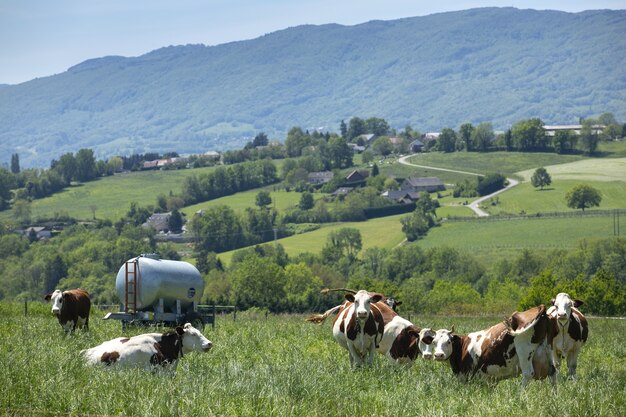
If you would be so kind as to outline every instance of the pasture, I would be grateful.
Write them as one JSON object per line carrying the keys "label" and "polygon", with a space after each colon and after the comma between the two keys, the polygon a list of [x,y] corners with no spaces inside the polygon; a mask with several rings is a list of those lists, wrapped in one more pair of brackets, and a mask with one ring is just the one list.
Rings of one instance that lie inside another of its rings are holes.
{"label": "pasture", "polygon": [[[556,392],[547,381],[533,381],[525,391],[520,391],[520,379],[513,379],[494,384],[476,380],[466,383],[457,382],[447,363],[420,360],[410,369],[395,369],[378,353],[371,369],[350,370],[347,352],[334,343],[329,322],[319,326],[305,322],[302,316],[278,316],[250,313],[238,315],[236,323],[229,317],[219,317],[215,331],[208,329],[204,333],[215,344],[211,352],[185,354],[176,372],[147,372],[139,370],[121,370],[87,367],[79,358],[78,351],[121,335],[119,323],[101,321],[102,312],[92,309],[91,332],[65,337],[46,304],[32,303],[29,307],[29,317],[24,319],[23,304],[0,302],[0,326],[3,336],[0,342],[0,413],[13,416],[60,415],[75,416],[377,416],[441,416],[464,415],[510,416],[621,416],[626,408],[626,346],[620,336],[626,330],[624,320],[589,318],[590,337],[579,358],[578,381],[561,381]],[[478,330],[498,322],[500,317],[413,317],[417,325],[448,328],[453,325],[462,333]],[[153,330],[131,329],[129,335]]]}
{"label": "pasture", "polygon": [[[256,203],[256,195],[262,190],[268,191],[272,200],[272,207],[281,212],[288,208],[297,206],[301,197],[301,193],[293,191],[289,192],[283,190],[279,191],[272,191],[272,187],[261,188],[238,193],[185,207],[181,211],[190,219],[196,211],[222,205],[228,206],[237,212],[244,212],[246,208],[254,208]],[[323,198],[324,194],[314,194],[314,199]]]}
{"label": "pasture", "polygon": [[[389,216],[361,222],[352,222],[330,223],[322,224],[319,229],[277,240],[284,248],[286,253],[290,256],[295,256],[303,252],[319,253],[326,244],[329,233],[336,231],[342,228],[353,228],[358,229],[361,234],[363,250],[372,247],[380,247],[390,249],[401,243],[405,238],[400,221],[400,218],[407,214]],[[237,250],[220,253],[219,258],[228,265],[232,257]]]}
{"label": "pasture", "polygon": [[[170,192],[178,195],[181,191],[184,178],[194,175],[198,175],[214,170],[214,166],[205,168],[164,171],[146,171],[123,173],[78,185],[70,187],[61,192],[45,198],[34,200],[31,204],[31,213],[33,218],[42,217],[52,217],[56,213],[63,213],[78,219],[89,219],[93,217],[92,206],[96,208],[96,218],[115,221],[122,217],[129,209],[131,201],[141,206],[156,205],[157,196],[161,194],[168,196]],[[12,219],[12,211],[0,212],[0,221]]]}
{"label": "pasture", "polygon": [[[614,232],[612,216],[597,217],[593,216],[577,216],[551,218],[539,217],[504,219],[488,219],[468,221],[452,221],[444,222],[441,226],[430,229],[427,236],[415,243],[424,248],[444,246],[471,253],[491,263],[498,257],[517,254],[524,249],[572,249],[578,246],[583,239],[591,240],[612,237]],[[621,235],[626,234],[626,225],[624,221],[621,225]]]}

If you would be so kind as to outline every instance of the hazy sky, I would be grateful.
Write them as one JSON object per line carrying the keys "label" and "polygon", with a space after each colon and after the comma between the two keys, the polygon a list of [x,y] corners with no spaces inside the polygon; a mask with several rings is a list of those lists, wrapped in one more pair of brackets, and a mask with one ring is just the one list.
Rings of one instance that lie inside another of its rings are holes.
{"label": "hazy sky", "polygon": [[0,0],[0,83],[16,84],[38,77],[59,73],[87,59],[109,55],[138,56],[163,46],[200,43],[214,45],[236,40],[251,39],[273,31],[303,24],[337,23],[351,25],[377,19],[386,20],[480,7],[490,6],[561,10],[571,12],[593,9],[626,9],[626,0],[549,0],[500,2],[485,0],[422,1],[418,0],[156,0]]}

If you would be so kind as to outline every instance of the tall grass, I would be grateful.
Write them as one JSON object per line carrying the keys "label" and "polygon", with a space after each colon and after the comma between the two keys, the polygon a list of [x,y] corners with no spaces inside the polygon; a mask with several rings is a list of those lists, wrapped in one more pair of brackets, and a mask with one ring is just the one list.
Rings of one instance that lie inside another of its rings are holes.
{"label": "tall grass", "polygon": [[[99,311],[92,311],[91,331],[65,337],[55,319],[49,315],[49,306],[32,304],[28,318],[24,318],[22,305],[0,303],[0,367],[0,412],[7,415],[188,416],[343,416],[348,415],[439,416],[462,415],[525,416],[529,415],[612,416],[622,415],[625,408],[626,364],[626,349],[621,337],[625,329],[623,320],[590,318],[590,338],[579,359],[578,382],[563,381],[555,393],[547,382],[534,382],[522,393],[519,378],[494,384],[476,381],[466,384],[457,382],[447,364],[419,361],[412,369],[397,369],[390,367],[382,356],[378,355],[371,369],[350,370],[347,353],[333,341],[329,323],[319,326],[306,323],[301,316],[265,316],[239,315],[235,322],[230,318],[219,318],[215,331],[206,330],[205,334],[214,342],[213,350],[205,354],[191,353],[183,358],[176,372],[150,372],[86,367],[80,359],[78,351],[122,334],[119,323],[101,321]],[[477,330],[499,321],[501,318],[413,317],[415,324],[449,328],[453,323],[461,333]],[[131,329],[130,335],[150,330]]]}

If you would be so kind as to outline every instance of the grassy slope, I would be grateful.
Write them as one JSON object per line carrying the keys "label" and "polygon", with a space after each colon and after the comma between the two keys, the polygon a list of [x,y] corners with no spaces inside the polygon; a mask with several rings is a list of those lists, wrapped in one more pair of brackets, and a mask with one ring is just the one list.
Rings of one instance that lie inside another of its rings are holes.
{"label": "grassy slope", "polygon": [[[356,371],[350,370],[347,352],[333,340],[329,323],[319,326],[304,322],[301,316],[262,316],[238,315],[236,323],[230,318],[218,318],[216,330],[204,332],[215,345],[210,352],[185,354],[176,372],[151,373],[138,370],[116,370],[86,367],[79,359],[79,351],[121,335],[119,323],[99,321],[103,313],[96,310],[92,311],[91,332],[64,337],[56,320],[49,315],[49,306],[37,303],[31,304],[29,318],[23,318],[23,305],[0,303],[0,326],[3,336],[0,340],[0,412],[20,416],[44,415],[205,416],[347,416],[483,415],[502,416],[559,415],[584,416],[617,416],[622,414],[626,404],[623,393],[626,382],[625,346],[617,336],[625,330],[620,320],[589,318],[591,335],[579,358],[578,381],[562,381],[556,393],[546,381],[533,382],[520,394],[519,378],[491,384],[476,380],[466,383],[458,382],[446,364],[420,360],[410,369],[393,369],[382,356],[377,354],[373,368]],[[456,317],[413,317],[414,323],[424,326],[455,328],[464,333],[481,329],[500,321],[501,317],[464,318]],[[131,329],[131,336],[143,329]]]}
{"label": "grassy slope", "polygon": [[[66,189],[62,192],[46,198],[33,201],[31,205],[32,217],[51,216],[55,213],[66,213],[72,217],[83,219],[92,219],[92,212],[90,206],[96,205],[96,218],[116,220],[123,216],[128,210],[131,202],[137,202],[140,206],[155,205],[158,194],[169,195],[170,191],[175,194],[180,194],[184,178],[194,175],[198,175],[213,170],[214,166],[206,168],[170,171],[148,171],[119,174]],[[0,212],[0,220],[7,220],[11,218],[11,211]]]}
{"label": "grassy slope", "polygon": [[[238,212],[242,212],[249,207],[255,207],[256,196],[260,190],[256,189],[254,190],[238,193],[234,195],[220,198],[186,207],[182,210],[188,217],[199,210],[221,205],[226,205]],[[290,207],[297,205],[302,194],[297,192],[275,191],[271,191],[271,187],[267,187],[273,202],[272,206],[281,212]],[[322,197],[316,194],[315,197],[320,198]]]}
{"label": "grassy slope", "polygon": [[583,183],[590,185],[599,190],[603,196],[599,209],[626,208],[626,158],[615,158],[611,159],[589,159],[576,162],[546,167],[552,178],[552,184],[544,190],[535,189],[529,181],[534,171],[532,169],[518,173],[526,181],[499,196],[499,205],[485,207],[491,214],[506,213],[519,213],[523,211],[530,213],[560,211],[570,211],[566,203],[565,196],[568,191],[576,185]]}
{"label": "grassy slope", "polygon": [[[322,225],[320,229],[310,232],[293,236],[278,240],[279,243],[283,245],[288,255],[293,256],[305,252],[319,253],[325,244],[328,234],[341,228],[349,227],[358,229],[361,233],[363,249],[376,246],[387,248],[391,248],[401,243],[404,239],[404,235],[401,230],[402,226],[399,220],[404,215],[397,215],[382,218],[374,219],[364,222],[350,222],[327,224]],[[223,262],[229,263],[232,256],[235,251],[229,251],[219,255]],[[380,232],[384,229],[384,233]]]}

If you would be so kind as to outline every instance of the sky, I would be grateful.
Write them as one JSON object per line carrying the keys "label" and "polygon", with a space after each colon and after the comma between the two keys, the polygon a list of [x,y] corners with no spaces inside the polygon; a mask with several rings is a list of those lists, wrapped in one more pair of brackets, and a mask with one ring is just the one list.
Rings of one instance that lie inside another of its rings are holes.
{"label": "sky", "polygon": [[572,12],[594,9],[626,9],[626,0],[535,0],[527,1],[449,0],[429,1],[417,0],[0,0],[0,84],[16,84],[36,78],[63,72],[70,67],[88,59],[111,55],[138,56],[158,48],[171,45],[197,44],[214,45],[235,41],[255,38],[274,31],[303,24],[319,24],[334,23],[352,25],[374,20],[390,20],[479,7],[514,7],[522,9],[557,10]]}

